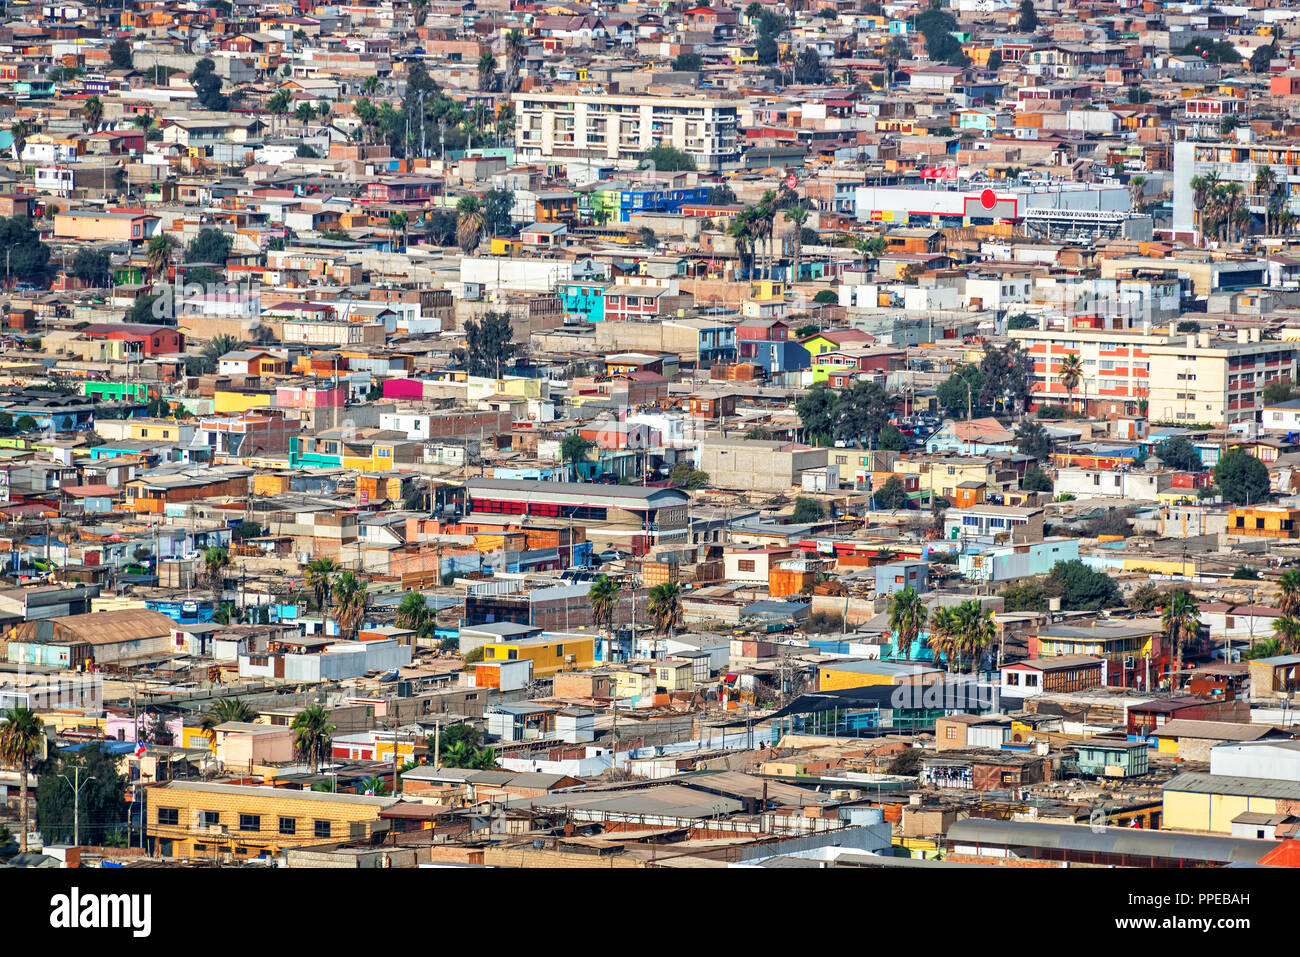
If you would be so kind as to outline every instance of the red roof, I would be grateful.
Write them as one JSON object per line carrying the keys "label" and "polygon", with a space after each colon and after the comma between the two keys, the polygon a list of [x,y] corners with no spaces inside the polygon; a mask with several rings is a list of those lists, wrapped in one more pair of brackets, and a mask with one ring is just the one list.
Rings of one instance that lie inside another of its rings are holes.
{"label": "red roof", "polygon": [[1293,839],[1284,842],[1260,858],[1257,863],[1264,866],[1295,867],[1300,867],[1300,840]]}

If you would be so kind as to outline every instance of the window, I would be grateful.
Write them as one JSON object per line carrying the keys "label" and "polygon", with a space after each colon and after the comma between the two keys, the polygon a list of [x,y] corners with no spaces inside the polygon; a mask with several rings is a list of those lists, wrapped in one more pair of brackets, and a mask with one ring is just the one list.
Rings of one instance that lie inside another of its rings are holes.
{"label": "window", "polygon": [[244,814],[239,814],[239,830],[254,832],[260,831],[260,815]]}
{"label": "window", "polygon": [[199,818],[199,825],[202,827],[215,827],[220,825],[220,813],[216,811],[206,811],[200,811]]}
{"label": "window", "polygon": [[950,725],[945,730],[945,738],[948,740],[956,740],[956,727]]}
{"label": "window", "polygon": [[738,560],[738,570],[742,572],[751,572],[755,571],[755,560],[747,559],[747,560]]}
{"label": "window", "polygon": [[296,819],[291,817],[279,817],[279,833],[283,835],[294,835],[296,832]]}
{"label": "window", "polygon": [[1007,678],[1006,683],[1009,686],[1018,686],[1020,683],[1019,679],[1021,675],[1017,672],[1012,671],[1007,673],[1006,678]]}
{"label": "window", "polygon": [[176,808],[158,807],[157,812],[157,823],[161,826],[179,826],[179,810]]}
{"label": "window", "polygon": [[327,838],[331,836],[331,822],[327,820],[314,820],[314,836],[318,838]]}
{"label": "window", "polygon": [[1030,673],[1025,675],[1025,687],[1037,687],[1039,683],[1037,674]]}

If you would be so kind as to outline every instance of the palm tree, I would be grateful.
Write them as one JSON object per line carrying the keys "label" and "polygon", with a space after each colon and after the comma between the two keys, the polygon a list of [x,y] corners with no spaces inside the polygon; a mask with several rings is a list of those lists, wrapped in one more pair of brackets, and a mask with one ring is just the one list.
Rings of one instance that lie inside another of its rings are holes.
{"label": "palm tree", "polygon": [[1263,198],[1265,235],[1270,235],[1272,198],[1277,186],[1277,177],[1271,166],[1266,165],[1258,168],[1254,182],[1254,186],[1256,195]]}
{"label": "palm tree", "polygon": [[429,608],[426,596],[419,592],[412,590],[405,594],[398,606],[395,621],[397,627],[416,631],[419,638],[427,638],[434,625],[434,616]]}
{"label": "palm tree", "polygon": [[930,616],[930,626],[927,642],[937,665],[942,659],[948,672],[954,672],[958,648],[958,636],[960,625],[954,607],[937,608]]}
{"label": "palm tree", "polygon": [[449,768],[467,768],[471,767],[478,749],[474,748],[468,741],[461,740],[445,749],[439,761],[442,767]]}
{"label": "palm tree", "polygon": [[214,599],[219,601],[224,587],[224,580],[225,572],[230,564],[229,553],[226,548],[214,546],[206,549],[204,553],[204,562],[206,579],[213,591]]}
{"label": "palm tree", "polygon": [[486,51],[479,57],[478,68],[479,91],[490,92],[495,85],[496,69],[496,59],[490,51]]}
{"label": "palm tree", "polygon": [[302,125],[306,125],[316,119],[317,112],[314,106],[307,102],[302,102],[296,108],[293,114],[295,119]]}
{"label": "palm tree", "polygon": [[373,97],[379,88],[380,82],[376,74],[368,74],[362,82],[361,87],[363,93],[368,97]]}
{"label": "palm tree", "polygon": [[147,134],[155,124],[155,120],[152,114],[148,112],[144,112],[136,115],[132,119],[132,125],[142,132]]}
{"label": "palm tree", "polygon": [[807,207],[801,204],[797,204],[784,211],[784,219],[793,224],[794,228],[792,232],[791,242],[793,266],[791,281],[798,282],[800,278],[802,231],[803,227],[809,216],[809,211]]}
{"label": "palm tree", "polygon": [[255,721],[257,713],[249,704],[239,697],[221,698],[214,702],[202,716],[199,723],[199,728],[208,738],[211,743],[215,743],[215,730],[219,725],[229,722],[240,722],[251,723]]}
{"label": "palm tree", "polygon": [[912,645],[926,625],[928,613],[920,595],[910,584],[890,598],[889,613],[889,623],[896,640],[895,656],[901,655],[904,661],[909,660]]}
{"label": "palm tree", "polygon": [[332,558],[318,558],[312,560],[305,568],[305,583],[311,590],[315,599],[317,608],[323,616],[327,610],[332,583],[332,577],[340,568]]}
{"label": "palm tree", "polygon": [[170,264],[174,252],[177,247],[177,241],[171,236],[165,233],[159,233],[150,240],[146,248],[147,264],[150,272],[155,276],[165,273]]}
{"label": "palm tree", "polygon": [[1300,569],[1291,569],[1284,573],[1279,580],[1280,589],[1279,608],[1285,617],[1300,617]]}
{"label": "palm tree", "polygon": [[506,51],[507,55],[505,93],[515,93],[520,84],[520,73],[523,60],[526,52],[527,44],[521,32],[516,29],[507,32],[505,38]]}
{"label": "palm tree", "polygon": [[274,117],[278,117],[282,124],[284,118],[289,114],[292,103],[292,98],[290,93],[285,90],[280,90],[270,97],[267,103],[268,110]]}
{"label": "palm tree", "polygon": [[767,274],[765,278],[772,279],[773,264],[772,241],[776,215],[776,207],[777,197],[775,191],[767,189],[762,196],[759,203],[755,208],[755,234],[761,240],[765,240],[767,245]]}
{"label": "palm tree", "polygon": [[423,26],[427,19],[428,14],[429,0],[411,0],[411,9],[414,16],[414,23],[418,26]]}
{"label": "palm tree", "polygon": [[1082,363],[1077,353],[1068,353],[1063,358],[1060,365],[1059,372],[1061,383],[1067,390],[1071,407],[1073,408],[1073,393],[1078,387],[1082,379],[1083,373]]}
{"label": "palm tree", "polygon": [[91,132],[98,130],[103,117],[103,106],[102,102],[98,96],[93,95],[87,99],[83,106],[82,113]]}
{"label": "palm tree", "polygon": [[31,765],[40,752],[44,733],[42,720],[27,707],[14,707],[4,713],[5,721],[0,727],[0,760],[19,769],[20,852],[26,853],[28,848],[29,814],[28,799],[28,772]]}
{"label": "palm tree", "polygon": [[1275,640],[1280,644],[1278,654],[1291,654],[1300,649],[1300,621],[1287,615],[1274,621]]}
{"label": "palm tree", "polygon": [[[1285,653],[1287,645],[1282,637],[1277,636],[1253,642],[1249,648],[1242,653],[1241,657],[1249,660],[1279,656]],[[1280,631],[1279,627],[1283,621],[1288,623],[1285,630],[1290,631],[1294,629],[1300,630],[1300,623],[1292,619],[1278,619],[1274,625],[1275,631]]]}
{"label": "palm tree", "polygon": [[1130,205],[1135,212],[1140,211],[1141,202],[1141,198],[1146,181],[1146,177],[1142,176],[1132,176],[1127,183],[1130,197]]}
{"label": "palm tree", "polygon": [[753,209],[751,207],[744,210],[734,218],[727,228],[727,235],[733,238],[742,277],[748,278],[752,271],[754,255],[753,245],[755,240],[753,228]]}
{"label": "palm tree", "polygon": [[868,258],[876,258],[886,250],[888,243],[883,237],[867,237],[863,236],[856,239],[852,246],[861,258],[861,266],[865,272]]}
{"label": "palm tree", "polygon": [[[612,641],[612,625],[614,614],[621,591],[621,585],[604,573],[597,577],[588,593],[588,599],[591,606],[593,623],[598,627],[603,627],[607,635],[607,641]],[[608,654],[605,660],[610,660]]]}
{"label": "palm tree", "polygon": [[403,212],[398,212],[389,215],[388,222],[390,229],[396,232],[401,231],[403,239],[403,250],[407,245],[407,230],[409,222],[409,218],[407,214]]}
{"label": "palm tree", "polygon": [[1196,637],[1201,623],[1199,617],[1198,604],[1189,592],[1178,591],[1171,594],[1162,611],[1162,623],[1166,637],[1173,643],[1175,650],[1174,673],[1171,677],[1170,690],[1176,687],[1177,676],[1182,670],[1183,649],[1186,642]]}
{"label": "palm tree", "polygon": [[343,637],[348,640],[354,639],[364,618],[368,601],[367,584],[359,579],[350,571],[344,571],[334,581],[332,591],[335,607],[335,617]]}
{"label": "palm tree", "polygon": [[970,599],[958,606],[956,613],[959,626],[959,650],[962,655],[969,653],[971,657],[971,668],[972,674],[977,670],[986,648],[995,641],[997,630],[992,611],[984,608],[978,599]]}
{"label": "palm tree", "polygon": [[675,582],[666,582],[651,589],[649,593],[648,610],[655,632],[670,638],[673,632],[682,625],[683,609],[680,596],[680,586]]}
{"label": "palm tree", "polygon": [[466,195],[459,200],[456,207],[458,215],[457,228],[457,243],[466,254],[470,253],[480,242],[484,226],[483,207],[482,201],[476,196]]}
{"label": "palm tree", "polygon": [[296,758],[310,762],[312,774],[316,773],[320,764],[329,753],[333,733],[337,727],[328,721],[329,712],[318,705],[313,705],[295,715],[289,727],[294,733],[294,750]]}
{"label": "palm tree", "polygon": [[31,128],[26,121],[19,120],[10,126],[10,131],[13,141],[15,159],[21,162],[23,151],[25,147],[26,141],[31,132]]}

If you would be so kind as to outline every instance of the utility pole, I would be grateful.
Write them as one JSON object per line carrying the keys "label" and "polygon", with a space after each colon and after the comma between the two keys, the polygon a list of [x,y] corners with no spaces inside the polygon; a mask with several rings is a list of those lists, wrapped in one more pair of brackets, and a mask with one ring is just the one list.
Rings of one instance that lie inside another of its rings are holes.
{"label": "utility pole", "polygon": [[91,775],[83,784],[80,780],[81,765],[75,765],[74,770],[74,776],[75,782],[69,781],[66,775],[60,773],[59,776],[74,789],[74,846],[80,846],[79,835],[79,798],[82,787],[97,779]]}

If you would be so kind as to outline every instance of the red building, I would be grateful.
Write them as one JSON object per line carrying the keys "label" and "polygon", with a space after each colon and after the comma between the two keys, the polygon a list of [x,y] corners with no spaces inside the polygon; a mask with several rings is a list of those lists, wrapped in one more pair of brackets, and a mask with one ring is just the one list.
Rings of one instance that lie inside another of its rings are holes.
{"label": "red building", "polygon": [[174,327],[121,323],[108,324],[94,324],[83,330],[83,334],[93,339],[106,339],[119,340],[139,344],[140,350],[144,356],[170,355],[185,352],[185,337],[181,331]]}

